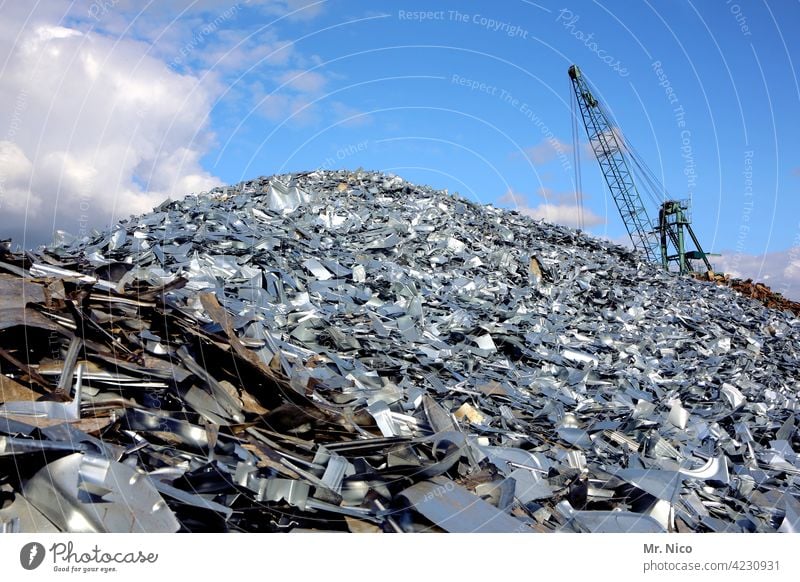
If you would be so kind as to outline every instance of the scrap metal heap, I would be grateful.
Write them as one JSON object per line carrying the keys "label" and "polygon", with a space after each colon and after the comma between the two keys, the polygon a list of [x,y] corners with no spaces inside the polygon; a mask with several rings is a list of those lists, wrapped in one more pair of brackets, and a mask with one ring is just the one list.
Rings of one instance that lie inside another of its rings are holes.
{"label": "scrap metal heap", "polygon": [[[768,286],[761,282],[755,282],[751,279],[744,280],[732,277],[728,275],[716,273],[711,279],[716,284],[730,287],[739,293],[747,297],[757,300],[769,308],[790,311],[797,316],[800,315],[800,302],[793,301],[785,297],[779,292],[773,290]],[[708,280],[709,278],[706,273],[696,275],[696,278],[703,280]]]}
{"label": "scrap metal heap", "polygon": [[669,274],[623,248],[565,229],[373,172],[319,171],[253,180],[162,204],[155,211],[78,240],[67,237],[35,252],[0,252],[0,528],[6,531],[386,531],[515,532],[798,531],[800,527],[800,439],[797,432],[800,321],[719,286]]}

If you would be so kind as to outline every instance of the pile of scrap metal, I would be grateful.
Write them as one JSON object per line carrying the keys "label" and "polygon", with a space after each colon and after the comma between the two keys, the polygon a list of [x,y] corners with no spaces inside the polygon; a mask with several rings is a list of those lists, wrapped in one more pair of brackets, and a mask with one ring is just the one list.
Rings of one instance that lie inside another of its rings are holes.
{"label": "pile of scrap metal", "polygon": [[77,239],[61,234],[55,244],[30,252],[0,251],[0,526],[5,531],[184,531],[523,532],[798,531],[800,527],[800,442],[797,431],[800,321],[721,287],[671,275],[644,262],[629,250],[579,233],[373,172],[319,171],[254,180],[174,201],[104,232]]}
{"label": "pile of scrap metal", "polygon": [[[791,311],[795,316],[800,315],[800,302],[793,301],[785,297],[780,293],[772,290],[770,287],[763,283],[755,282],[751,279],[744,280],[721,274],[714,274],[713,280],[716,284],[728,286],[744,296],[757,300],[770,309],[775,309]],[[706,279],[705,275],[698,277],[702,280]]]}

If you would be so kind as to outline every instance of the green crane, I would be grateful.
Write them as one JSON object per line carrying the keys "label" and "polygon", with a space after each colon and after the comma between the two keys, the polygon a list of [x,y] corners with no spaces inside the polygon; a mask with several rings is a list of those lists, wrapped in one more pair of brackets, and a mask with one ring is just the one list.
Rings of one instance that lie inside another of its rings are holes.
{"label": "green crane", "polygon": [[[625,140],[617,128],[611,124],[608,116],[594,95],[587,81],[577,66],[572,64],[568,70],[577,105],[593,152],[599,164],[611,194],[635,249],[643,254],[649,261],[661,264],[665,270],[676,270],[682,274],[692,272],[691,260],[701,260],[709,273],[713,272],[711,265],[691,227],[688,210],[688,201],[666,200],[666,191]],[[650,189],[651,198],[660,204],[658,225],[652,222],[643,203],[635,182],[632,170],[639,172]],[[697,250],[686,251],[687,234]],[[579,151],[579,145],[574,143],[575,151]],[[573,139],[578,137],[574,132]]]}

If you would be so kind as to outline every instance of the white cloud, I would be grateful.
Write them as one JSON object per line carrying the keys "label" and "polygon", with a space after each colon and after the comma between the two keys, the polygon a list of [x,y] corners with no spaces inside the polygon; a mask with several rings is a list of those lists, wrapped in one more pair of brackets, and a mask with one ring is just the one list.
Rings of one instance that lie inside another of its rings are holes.
{"label": "white cloud", "polygon": [[70,9],[70,17],[85,26],[116,38],[138,39],[147,43],[151,55],[182,68],[197,65],[222,72],[240,71],[257,63],[284,64],[296,53],[291,42],[278,38],[277,30],[294,21],[310,21],[324,13],[325,0],[166,0],[146,4],[138,0],[75,0]]}
{"label": "white cloud", "polygon": [[612,152],[620,150],[627,152],[627,145],[618,127],[614,126],[603,132],[598,133],[594,140],[586,144],[586,151],[594,156],[594,147],[606,149]]}
{"label": "white cloud", "polygon": [[[311,70],[325,62],[318,54],[302,54],[292,40],[283,37],[284,27],[294,21],[308,21],[323,15],[327,0],[172,0],[143,5],[132,0],[77,0],[70,17],[114,38],[138,39],[147,43],[149,55],[167,62],[172,70],[179,73],[196,71],[208,86],[220,85],[219,94],[225,108],[247,115],[255,111],[271,122],[286,122],[291,127],[303,127],[327,117],[330,112],[338,116],[337,106],[312,102],[322,95],[333,76],[327,71]],[[355,118],[347,125],[358,125],[365,122],[365,118]]]}
{"label": "white cloud", "polygon": [[286,92],[266,92],[259,83],[253,83],[251,95],[255,108],[263,117],[275,123],[281,123],[285,121],[294,126],[305,126],[318,120],[317,107],[311,104],[310,99],[305,95]]}
{"label": "white cloud", "polygon": [[500,203],[505,204],[525,215],[533,218],[574,228],[580,226],[582,220],[584,229],[605,223],[604,219],[594,213],[591,209],[569,202],[570,199],[575,200],[575,194],[559,194],[553,196],[559,201],[555,203],[547,202],[530,207],[525,196],[509,190],[506,194],[499,199]]}
{"label": "white cloud", "polygon": [[[320,121],[324,114],[342,118],[358,112],[339,102],[310,104],[328,88],[330,73],[306,70],[322,62],[318,55],[303,55],[281,33],[287,20],[310,20],[324,13],[325,2],[310,0],[173,0],[144,4],[130,0],[51,0],[45,3],[4,3],[0,20],[0,238],[11,237],[26,247],[50,240],[54,228],[77,234],[151,208],[165,199],[212,187],[219,182],[200,162],[214,143],[209,116],[216,99],[222,99],[227,114],[255,109],[268,120],[301,126]],[[279,25],[262,28],[262,21],[285,17]],[[351,124],[365,122],[367,118],[355,118]],[[278,93],[266,96],[286,81]],[[260,66],[241,76],[258,62]]]}
{"label": "white cloud", "polygon": [[535,165],[543,165],[558,159],[564,164],[569,165],[570,161],[569,157],[572,153],[572,145],[561,141],[556,137],[550,137],[543,140],[536,145],[525,148],[524,153]]}
{"label": "white cloud", "polygon": [[288,18],[294,20],[311,20],[318,17],[323,11],[326,2],[323,0],[252,0],[255,4],[263,6],[269,12],[279,15],[287,15]]}
{"label": "white cloud", "polygon": [[800,300],[800,247],[795,247],[782,251],[772,252],[758,255],[738,253],[734,251],[721,251],[721,257],[712,257],[712,264],[717,272],[724,273],[736,278],[749,279],[766,284],[774,291],[778,292],[791,299]]}
{"label": "white cloud", "polygon": [[296,91],[303,93],[318,93],[325,85],[327,80],[322,74],[313,71],[293,70],[284,72],[279,78],[279,81],[288,87]]}
{"label": "white cloud", "polygon": [[519,208],[520,212],[536,219],[541,219],[550,222],[572,227],[578,227],[583,219],[583,227],[587,228],[604,223],[604,220],[589,209],[580,207],[574,204],[550,204],[544,203],[532,208]]}
{"label": "white cloud", "polygon": [[28,246],[49,240],[55,227],[77,234],[93,227],[100,227],[131,214],[148,210],[168,196],[175,197],[216,185],[218,180],[202,168],[199,161],[214,139],[208,129],[208,117],[214,97],[212,85],[199,82],[195,76],[179,74],[149,54],[146,44],[60,26],[58,11],[38,12],[26,25],[27,13],[19,10],[5,13],[0,32],[14,29],[14,34],[0,34],[0,80],[0,237],[13,236],[17,242]]}
{"label": "white cloud", "polygon": [[170,31],[179,32],[186,26],[204,25],[217,19],[228,20],[245,11],[266,15],[275,19],[285,18],[292,21],[307,21],[320,17],[328,0],[165,0],[144,3],[140,0],[74,0],[70,5],[70,17],[94,25],[117,36],[126,31],[140,38],[149,40],[164,39],[170,36]]}
{"label": "white cloud", "polygon": [[606,233],[597,235],[600,238],[606,240],[614,244],[622,246],[627,248],[631,250],[635,250],[632,242],[629,235],[627,234],[618,235],[614,236],[610,236]]}
{"label": "white cloud", "polygon": [[578,204],[578,198],[575,192],[557,192],[550,188],[542,187],[537,190],[536,195],[544,199],[545,203],[562,205],[565,204]]}
{"label": "white cloud", "polygon": [[241,30],[220,30],[213,39],[208,39],[206,44],[199,50],[193,51],[191,39],[187,40],[173,59],[183,59],[180,52],[187,52],[192,48],[192,54],[187,57],[196,58],[202,66],[213,71],[226,72],[238,72],[246,69],[256,64],[278,67],[287,65],[293,57],[297,56],[293,45],[290,41],[280,39],[273,31],[264,31],[257,34],[250,35]]}

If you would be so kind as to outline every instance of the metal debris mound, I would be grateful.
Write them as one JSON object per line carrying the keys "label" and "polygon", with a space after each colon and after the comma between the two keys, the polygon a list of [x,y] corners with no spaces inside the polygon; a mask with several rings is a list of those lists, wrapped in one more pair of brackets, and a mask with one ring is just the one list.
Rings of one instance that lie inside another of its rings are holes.
{"label": "metal debris mound", "polygon": [[790,312],[773,311],[724,287],[667,274],[618,245],[382,174],[363,171],[320,171],[258,179],[165,203],[152,212],[79,239],[61,233],[55,244],[28,252],[0,251],[0,529],[10,532],[337,531],[366,532],[794,532],[800,530],[800,440],[797,433],[800,323]]}

